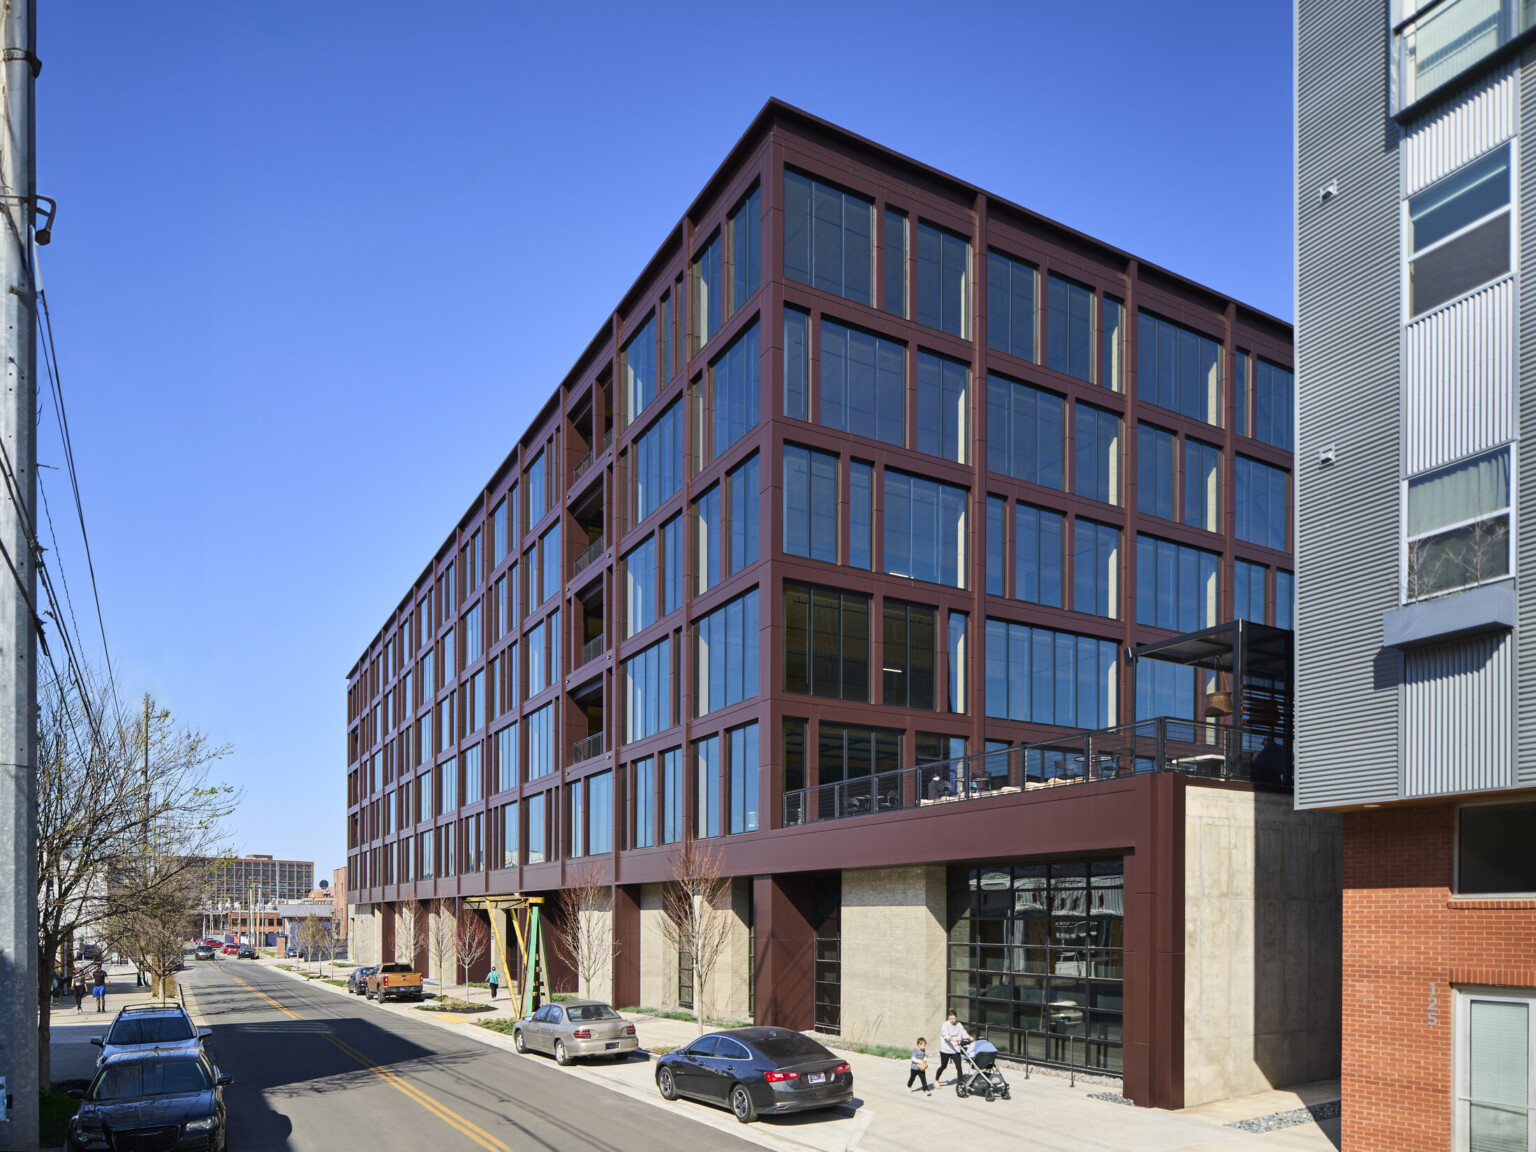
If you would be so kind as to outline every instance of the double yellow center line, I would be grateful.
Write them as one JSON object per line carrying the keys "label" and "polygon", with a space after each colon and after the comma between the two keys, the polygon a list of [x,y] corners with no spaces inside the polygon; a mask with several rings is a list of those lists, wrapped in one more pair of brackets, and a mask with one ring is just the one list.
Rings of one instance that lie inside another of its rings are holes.
{"label": "double yellow center line", "polygon": [[[490,1152],[512,1152],[508,1145],[472,1123],[397,1074],[387,1070],[330,1032],[320,1034],[343,1053],[444,1122]],[[227,973],[239,984],[289,1017],[296,1020],[302,1017],[269,995],[231,973]]]}

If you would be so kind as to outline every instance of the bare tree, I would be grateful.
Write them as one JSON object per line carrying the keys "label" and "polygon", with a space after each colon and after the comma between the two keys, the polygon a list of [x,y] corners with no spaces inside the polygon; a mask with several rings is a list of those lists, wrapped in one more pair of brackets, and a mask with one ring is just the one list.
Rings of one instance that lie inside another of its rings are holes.
{"label": "bare tree", "polygon": [[332,914],[322,922],[322,950],[330,970],[334,976],[336,957],[342,942],[345,938],[345,924],[332,910]]}
{"label": "bare tree", "polygon": [[433,913],[429,918],[426,936],[427,949],[430,966],[436,969],[441,995],[443,989],[451,984],[455,961],[456,931],[456,918],[449,913],[449,900],[437,899]]}
{"label": "bare tree", "polygon": [[593,985],[617,952],[611,917],[611,890],[597,861],[589,859],[576,871],[573,884],[559,893],[550,923],[555,948],[577,973],[581,996],[591,998]]}
{"label": "bare tree", "polygon": [[204,870],[183,870],[176,859],[157,859],[140,863],[140,869],[170,873],[159,883],[150,885],[145,897],[132,908],[115,908],[103,925],[104,936],[113,949],[132,959],[150,978],[151,993],[163,1002],[174,993],[174,973],[179,969],[183,943],[195,930],[207,889]]}
{"label": "bare tree", "polygon": [[307,966],[312,962],[316,952],[320,950],[324,936],[324,929],[318,917],[314,912],[309,912],[301,923],[298,930],[298,943],[302,958]]}
{"label": "bare tree", "polygon": [[690,961],[693,977],[694,1012],[702,1035],[706,1014],[706,997],[711,976],[729,941],[734,913],[730,905],[731,888],[719,847],[688,835],[672,849],[669,865],[669,876],[662,890],[661,935],[679,958]]}
{"label": "bare tree", "polygon": [[473,909],[459,907],[454,942],[458,961],[463,977],[462,983],[467,987],[470,979],[470,970],[489,951],[490,935],[488,926]]}
{"label": "bare tree", "polygon": [[[230,752],[229,746],[215,746],[202,734],[182,726],[147,695],[140,708],[121,713],[111,692],[86,671],[63,682],[40,676],[37,745],[37,875],[39,995],[46,998],[53,968],[70,939],[124,925],[131,914],[178,904],[189,884],[198,889],[207,866],[231,854],[222,825],[239,803],[240,793],[209,778],[210,765]],[[39,1013],[38,1083],[50,1083],[50,1013]]]}
{"label": "bare tree", "polygon": [[412,899],[399,904],[396,910],[394,944],[394,961],[414,966],[418,954],[426,945],[426,927],[418,904]]}

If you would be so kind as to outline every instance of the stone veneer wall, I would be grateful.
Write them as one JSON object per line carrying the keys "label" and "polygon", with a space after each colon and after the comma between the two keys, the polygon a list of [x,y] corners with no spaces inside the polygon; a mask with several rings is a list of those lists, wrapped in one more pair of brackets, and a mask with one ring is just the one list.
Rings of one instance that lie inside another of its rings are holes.
{"label": "stone veneer wall", "polygon": [[841,967],[842,1037],[854,1043],[881,1044],[910,1048],[919,1035],[928,1037],[930,1051],[937,1053],[938,1030],[945,1017],[947,869],[941,865],[845,870],[842,875],[841,937]]}

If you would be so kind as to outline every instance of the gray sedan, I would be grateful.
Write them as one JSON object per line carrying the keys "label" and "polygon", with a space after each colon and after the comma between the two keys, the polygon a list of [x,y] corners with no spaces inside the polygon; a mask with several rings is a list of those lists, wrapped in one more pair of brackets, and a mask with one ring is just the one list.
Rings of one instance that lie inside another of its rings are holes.
{"label": "gray sedan", "polygon": [[569,1065],[582,1056],[607,1056],[622,1060],[639,1047],[634,1025],[627,1023],[608,1003],[593,1001],[568,1001],[548,1004],[518,1022],[514,1032],[514,1044],[518,1052],[540,1051],[552,1053],[559,1064]]}

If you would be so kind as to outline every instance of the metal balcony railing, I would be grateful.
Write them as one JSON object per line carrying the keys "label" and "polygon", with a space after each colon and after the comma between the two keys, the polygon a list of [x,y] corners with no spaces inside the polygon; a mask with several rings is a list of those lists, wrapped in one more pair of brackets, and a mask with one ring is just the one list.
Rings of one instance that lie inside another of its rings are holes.
{"label": "metal balcony railing", "polygon": [[1033,790],[1128,777],[1150,772],[1176,772],[1200,777],[1246,781],[1289,788],[1291,784],[1291,751],[1288,737],[1282,732],[1163,717],[945,761],[939,761],[784,793],[783,824],[789,826],[980,799]]}
{"label": "metal balcony railing", "polygon": [[572,764],[580,763],[603,754],[605,750],[604,741],[604,733],[600,731],[591,735],[584,739],[576,742],[572,749]]}
{"label": "metal balcony railing", "polygon": [[572,573],[573,577],[592,564],[596,559],[602,555],[605,549],[605,539],[601,535],[596,539],[575,559]]}
{"label": "metal balcony railing", "polygon": [[587,453],[577,462],[573,469],[571,482],[574,484],[588,469],[592,463],[594,458],[593,452],[589,449]]}
{"label": "metal balcony railing", "polygon": [[583,644],[577,666],[582,666],[601,656],[606,647],[606,640],[604,634],[600,634]]}

